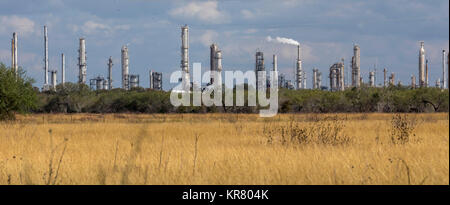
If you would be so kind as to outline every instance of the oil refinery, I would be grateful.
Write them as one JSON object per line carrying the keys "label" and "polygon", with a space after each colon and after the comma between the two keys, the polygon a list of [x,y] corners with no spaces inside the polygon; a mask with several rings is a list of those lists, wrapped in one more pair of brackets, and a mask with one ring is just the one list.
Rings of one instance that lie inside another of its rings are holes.
{"label": "oil refinery", "polygon": [[[346,75],[345,62],[344,57],[338,62],[332,63],[328,70],[328,86],[322,85],[322,72],[317,67],[313,67],[311,71],[311,89],[317,89],[333,91],[343,91],[349,88],[365,86],[374,87],[386,87],[396,85],[402,85],[400,81],[395,82],[395,73],[393,72],[388,76],[388,68],[383,68],[383,83],[377,84],[376,80],[376,68],[367,72],[368,83],[364,85],[364,79],[361,69],[361,47],[357,44],[353,44],[353,52],[347,73],[351,71],[351,77]],[[302,48],[300,43],[292,39],[282,38],[278,37],[274,39],[269,36],[266,41],[273,42],[278,42],[293,45],[297,48],[291,50],[296,53],[295,66],[295,71],[293,77],[288,73],[279,73],[278,78],[278,87],[289,89],[307,89],[307,85],[306,81],[308,72],[302,66],[303,61],[301,57]],[[412,89],[432,86],[429,82],[429,77],[430,70],[426,54],[424,41],[419,41],[418,53],[418,80],[416,83],[416,76],[411,69],[411,81],[408,86]],[[191,79],[189,65],[189,27],[186,25],[181,26],[180,67],[182,74],[181,81],[186,83],[182,86],[188,90],[193,83]],[[140,81],[140,76],[136,74],[130,74],[130,61],[128,45],[123,45],[121,49],[121,88],[125,90],[130,90],[141,86]],[[43,26],[44,46],[44,75],[42,91],[55,90],[57,82],[57,69],[49,70],[49,42],[47,26]],[[107,62],[106,78],[99,74],[94,78],[89,80],[90,88],[94,90],[109,90],[113,89],[113,58],[110,56]],[[78,62],[78,83],[83,84],[87,84],[87,64],[86,37],[79,37]],[[220,75],[223,69],[222,63],[224,53],[219,48],[218,43],[212,43],[209,48],[210,71],[214,71]],[[256,87],[270,87],[270,82],[261,79],[262,77],[257,75],[261,71],[266,71],[265,63],[264,52],[258,49],[255,54],[255,71]],[[442,49],[442,65],[441,76],[436,76],[434,86],[443,89],[449,88],[448,69],[448,55],[446,51]],[[154,71],[149,69],[149,88],[156,90],[163,90],[163,73]],[[18,36],[15,31],[11,40],[11,67],[16,73],[18,70]],[[66,83],[66,67],[65,54],[61,52],[61,78],[58,82],[63,85]],[[278,72],[278,59],[276,54],[273,54],[272,65],[272,70]],[[212,75],[209,84],[214,84],[214,79]],[[49,82],[49,74],[50,72],[51,82]],[[293,79],[293,82],[287,78]],[[219,85],[223,82],[217,82]]]}

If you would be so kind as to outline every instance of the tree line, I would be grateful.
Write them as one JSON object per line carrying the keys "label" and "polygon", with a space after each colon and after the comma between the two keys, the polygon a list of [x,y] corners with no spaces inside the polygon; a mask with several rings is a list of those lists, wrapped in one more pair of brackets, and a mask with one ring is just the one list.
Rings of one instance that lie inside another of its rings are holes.
{"label": "tree line", "polygon": [[[258,113],[260,107],[244,106],[214,106],[210,107],[204,106],[187,106],[173,107],[170,102],[170,91],[160,91],[141,88],[137,88],[127,91],[119,88],[110,90],[93,91],[88,86],[83,84],[67,83],[57,86],[55,91],[41,92],[37,89],[32,87],[33,80],[27,77],[21,68],[17,74],[0,62],[0,120],[13,119],[16,113],[219,113]],[[363,87],[348,89],[344,91],[334,92],[319,90],[297,90],[279,89],[279,113],[318,113],[383,112],[387,113],[396,112],[449,112],[449,91],[436,88],[426,88],[414,89],[404,86],[392,86],[385,88]]]}
{"label": "tree line", "polygon": [[[279,89],[279,113],[347,113],[358,112],[409,113],[414,112],[418,113],[427,112],[449,112],[449,91],[436,88],[429,88],[411,89],[407,87],[395,86],[384,88],[363,87],[337,92],[318,90],[297,90]],[[224,106],[224,102],[219,106],[187,106],[173,107],[170,102],[170,92],[139,88],[128,91],[121,89],[115,89],[108,91],[92,91],[85,85],[67,83],[63,86],[59,84],[56,90],[37,94],[39,105],[32,112],[51,113],[171,113],[257,113],[261,107],[245,106]],[[247,93],[245,93],[245,105],[247,105]]]}

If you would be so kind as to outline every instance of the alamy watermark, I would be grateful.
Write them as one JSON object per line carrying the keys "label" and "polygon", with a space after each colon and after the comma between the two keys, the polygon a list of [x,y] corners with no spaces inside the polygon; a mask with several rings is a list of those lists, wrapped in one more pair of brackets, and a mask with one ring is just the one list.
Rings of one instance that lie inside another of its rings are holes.
{"label": "alamy watermark", "polygon": [[[253,71],[247,71],[244,73],[241,71],[224,71],[224,83],[225,87],[223,87],[221,72],[213,71],[206,71],[202,76],[201,67],[201,63],[193,63],[193,72],[189,73],[181,71],[176,71],[171,74],[170,79],[170,83],[179,83],[172,90],[170,96],[170,101],[172,105],[176,107],[181,106],[225,106],[230,107],[232,106],[241,107],[245,106],[245,93],[247,93],[247,106],[254,107],[258,104],[260,108],[259,113],[261,117],[274,117],[278,112],[278,75],[276,71],[269,71],[269,81],[267,81],[267,75],[266,71],[258,71],[257,74]],[[207,83],[207,86],[203,88],[201,87],[202,83]],[[190,75],[192,73],[193,83],[190,82]],[[247,83],[247,89],[244,87],[244,83]]]}

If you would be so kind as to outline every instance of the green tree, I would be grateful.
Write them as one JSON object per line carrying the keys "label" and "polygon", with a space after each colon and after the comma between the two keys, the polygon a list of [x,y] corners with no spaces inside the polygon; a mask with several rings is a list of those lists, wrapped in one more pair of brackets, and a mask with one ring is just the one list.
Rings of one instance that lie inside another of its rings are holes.
{"label": "green tree", "polygon": [[31,78],[26,77],[25,73],[20,67],[17,74],[17,76],[12,69],[8,68],[2,63],[0,63],[0,120],[11,120],[15,119],[15,113],[25,113],[31,111],[36,107],[37,100],[36,93],[33,89],[32,85],[33,81]]}

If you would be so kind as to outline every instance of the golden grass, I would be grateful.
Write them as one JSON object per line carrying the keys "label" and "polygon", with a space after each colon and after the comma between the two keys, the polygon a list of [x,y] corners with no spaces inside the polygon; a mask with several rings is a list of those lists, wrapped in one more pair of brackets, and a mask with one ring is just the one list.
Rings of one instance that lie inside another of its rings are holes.
{"label": "golden grass", "polygon": [[301,126],[310,127],[316,125],[317,121],[327,115],[308,114],[296,115],[279,115],[273,118],[260,118],[256,115],[238,114],[165,114],[150,115],[116,114],[101,115],[89,114],[66,115],[60,114],[19,116],[16,122],[0,122],[0,184],[444,184],[449,185],[449,120],[448,113],[441,114],[414,114],[408,116],[419,119],[412,140],[405,145],[395,145],[390,142],[389,130],[392,114],[338,114],[344,125],[343,133],[352,140],[349,144],[339,145],[307,144],[303,145],[274,143],[268,144],[263,132],[264,126],[277,127],[286,125],[291,121],[296,121]]}

